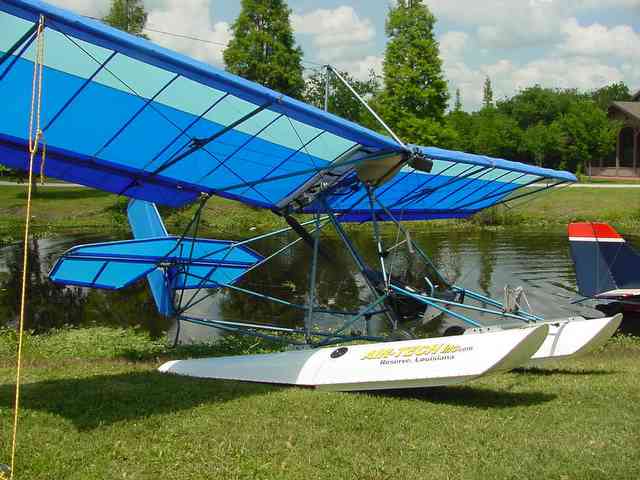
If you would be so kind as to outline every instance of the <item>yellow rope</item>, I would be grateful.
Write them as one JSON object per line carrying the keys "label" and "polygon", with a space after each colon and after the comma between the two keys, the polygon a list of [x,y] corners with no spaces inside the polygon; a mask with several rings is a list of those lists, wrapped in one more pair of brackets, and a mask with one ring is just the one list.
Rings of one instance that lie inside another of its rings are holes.
{"label": "yellow rope", "polygon": [[[11,458],[10,480],[14,479],[19,406],[22,351],[25,315],[27,280],[29,227],[30,227],[33,171],[34,160],[38,151],[38,146],[43,134],[40,128],[43,71],[44,57],[44,17],[40,16],[37,33],[36,54],[33,73],[31,106],[29,126],[29,179],[28,183],[23,256],[22,284],[18,342],[14,416]],[[43,147],[43,157],[42,162],[44,162],[45,149]]]}

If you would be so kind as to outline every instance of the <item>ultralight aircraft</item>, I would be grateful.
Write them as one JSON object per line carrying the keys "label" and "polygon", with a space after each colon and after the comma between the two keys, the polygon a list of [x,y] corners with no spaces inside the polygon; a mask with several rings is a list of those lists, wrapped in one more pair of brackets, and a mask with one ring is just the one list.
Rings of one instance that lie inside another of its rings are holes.
{"label": "ultralight aircraft", "polygon": [[[95,21],[36,0],[4,0],[0,2],[0,90],[4,99],[0,124],[0,164],[129,197],[128,214],[134,239],[74,247],[58,259],[49,276],[54,283],[117,290],[146,277],[159,311],[180,321],[204,325],[226,332],[285,340],[298,348],[272,354],[172,361],[161,366],[160,371],[192,376],[308,386],[332,390],[360,390],[450,385],[524,365],[574,356],[600,345],[615,332],[622,316],[590,319],[578,317],[546,321],[525,308],[521,291],[511,291],[502,302],[448,281],[411,236],[404,222],[469,217],[479,211],[576,181],[574,174],[483,156],[405,143],[353,92],[387,132],[386,136],[256,84]],[[319,306],[315,288],[319,257],[322,253],[321,229],[333,228],[357,267],[370,299],[353,312]],[[313,251],[308,299],[303,305],[238,286],[238,281],[250,271],[268,267],[268,261],[300,242],[306,242]],[[283,218],[283,229],[237,241],[198,238],[198,227],[201,210],[213,195],[234,200]],[[299,327],[290,328],[249,319],[240,323],[195,316],[189,312],[202,298],[221,290],[230,290],[285,305],[300,312]],[[407,316],[431,316],[444,313],[468,326],[455,336],[397,339]],[[405,284],[394,275],[391,257],[402,247],[418,261],[428,265],[436,272],[418,285]],[[198,202],[198,210],[189,226],[176,234],[168,234],[155,205],[178,208]],[[349,222],[369,223],[378,258],[375,266],[366,263],[344,226]],[[258,252],[251,247],[259,240],[293,231],[299,237],[273,252]],[[340,327],[321,330],[313,319],[320,313],[343,318]],[[367,325],[374,316],[384,316],[391,334],[371,333]],[[394,245],[385,245],[380,223],[391,223],[398,232]],[[471,315],[480,313],[500,320],[499,326],[486,326]],[[327,73],[345,81],[338,72],[327,66]]]}

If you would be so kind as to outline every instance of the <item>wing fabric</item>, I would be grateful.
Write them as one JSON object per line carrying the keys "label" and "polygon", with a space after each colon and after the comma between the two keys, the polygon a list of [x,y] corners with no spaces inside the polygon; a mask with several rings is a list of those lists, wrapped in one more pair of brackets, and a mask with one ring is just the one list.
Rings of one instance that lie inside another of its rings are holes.
{"label": "wing fabric", "polygon": [[[483,209],[513,199],[516,194],[524,195],[542,190],[561,183],[575,182],[577,178],[572,174],[505,160],[430,147],[417,147],[418,151],[434,162],[430,173],[419,172],[406,167],[393,178],[376,189],[375,196],[385,208],[375,204],[373,210],[378,220],[389,220],[387,210],[398,220],[421,220],[445,218],[465,218]],[[329,208],[317,202],[307,208],[308,212],[330,210],[341,214],[340,221],[367,221],[371,219],[370,203],[363,186],[358,181],[354,173],[344,179],[327,201]],[[521,191],[525,187],[532,187]]]}
{"label": "wing fabric", "polygon": [[[5,100],[0,122],[0,162],[13,168],[27,169],[27,134],[29,119],[35,44],[34,25],[43,14],[45,21],[45,59],[42,127],[47,150],[44,172],[49,176],[154,203],[176,207],[192,202],[203,193],[226,197],[254,206],[291,212],[333,211],[341,214],[342,221],[366,221],[372,217],[368,199],[354,168],[358,162],[407,157],[414,150],[434,160],[433,172],[425,173],[405,168],[375,190],[377,198],[399,219],[420,219],[464,217],[511,197],[517,189],[539,181],[559,183],[576,181],[574,175],[508,161],[427,147],[405,147],[380,134],[240,78],[94,21],[36,0],[3,0],[0,4],[0,92]],[[378,219],[387,220],[385,210],[377,207],[373,209]],[[33,167],[40,172],[40,158]],[[320,191],[324,201],[316,199]]]}
{"label": "wing fabric", "polygon": [[120,289],[129,285],[164,266],[169,269],[173,288],[216,288],[226,284],[232,284],[263,258],[258,254],[245,246],[235,246],[231,241],[182,239],[172,236],[165,237],[102,243],[75,247],[66,252],[55,264],[49,276],[52,281],[62,284],[105,289]]}
{"label": "wing fabric", "polygon": [[[26,168],[26,139],[31,94],[35,43],[29,33],[41,14],[45,17],[45,64],[42,126],[47,146],[47,157],[44,170],[47,175],[120,194],[171,206],[179,206],[192,201],[202,192],[219,194],[256,206],[271,208],[322,169],[347,152],[363,149],[370,153],[403,150],[397,143],[372,131],[260,86],[91,20],[35,0],[4,0],[0,5],[0,87],[5,103],[0,121],[0,162],[15,168]],[[251,182],[283,177],[279,180],[248,186]],[[225,194],[225,188],[234,185],[242,186]]]}

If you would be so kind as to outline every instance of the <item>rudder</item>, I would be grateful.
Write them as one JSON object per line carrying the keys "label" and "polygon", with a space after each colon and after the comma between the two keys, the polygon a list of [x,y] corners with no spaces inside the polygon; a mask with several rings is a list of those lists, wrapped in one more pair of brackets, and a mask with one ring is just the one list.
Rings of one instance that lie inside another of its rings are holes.
{"label": "rudder", "polygon": [[[164,237],[168,236],[165,226],[155,204],[147,201],[131,199],[127,208],[127,216],[135,239]],[[155,302],[159,312],[163,315],[170,316],[174,314],[172,294],[172,290],[168,284],[168,279],[162,270],[157,269],[147,275],[147,279]]]}
{"label": "rudder", "polygon": [[568,233],[573,261],[575,266],[577,282],[580,293],[586,297],[617,297],[640,294],[640,256],[613,227],[605,223],[580,222],[569,224]]}

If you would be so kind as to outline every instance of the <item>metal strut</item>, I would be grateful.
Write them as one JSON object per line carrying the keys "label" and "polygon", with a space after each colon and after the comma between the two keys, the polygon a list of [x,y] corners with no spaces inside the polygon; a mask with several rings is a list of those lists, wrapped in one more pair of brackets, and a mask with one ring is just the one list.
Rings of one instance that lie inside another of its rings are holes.
{"label": "metal strut", "polygon": [[[367,266],[348,236],[333,213],[329,208],[324,199],[321,199],[322,204],[329,213],[329,217],[334,228],[345,245],[361,273],[367,286],[376,298],[379,298],[379,293],[369,278]],[[398,323],[398,319],[393,311],[385,309],[385,314],[391,326],[394,330],[397,329]]]}
{"label": "metal strut", "polygon": [[316,298],[316,293],[317,267],[320,236],[320,225],[319,214],[315,213],[315,230],[313,240],[313,245],[312,266],[310,276],[309,299],[309,304],[307,314],[305,317],[305,340],[308,344],[310,342],[310,338],[309,334],[313,319],[313,315]]}

